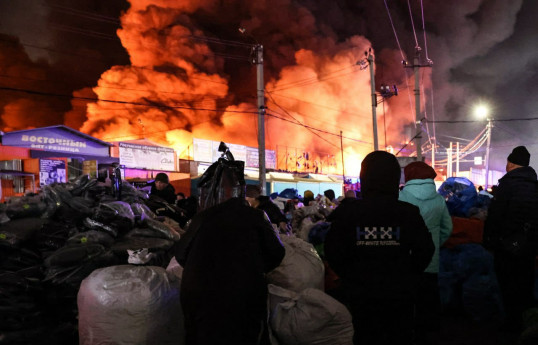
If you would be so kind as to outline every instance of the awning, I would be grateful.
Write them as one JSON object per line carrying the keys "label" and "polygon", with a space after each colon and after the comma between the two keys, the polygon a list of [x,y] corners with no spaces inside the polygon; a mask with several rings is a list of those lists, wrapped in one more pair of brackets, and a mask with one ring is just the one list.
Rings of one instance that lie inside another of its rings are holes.
{"label": "awning", "polygon": [[37,150],[30,150],[30,156],[33,158],[42,158],[61,157],[79,159],[83,161],[88,160],[95,160],[100,163],[109,164],[115,163],[119,163],[119,158],[115,157],[103,156],[89,155],[85,155],[77,153],[68,153],[47,151]]}

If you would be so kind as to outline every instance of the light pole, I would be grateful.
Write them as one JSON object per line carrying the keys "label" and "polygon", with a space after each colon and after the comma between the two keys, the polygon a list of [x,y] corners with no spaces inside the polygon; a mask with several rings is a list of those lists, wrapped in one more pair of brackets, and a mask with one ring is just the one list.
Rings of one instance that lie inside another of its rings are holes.
{"label": "light pole", "polygon": [[485,118],[487,121],[486,133],[487,137],[486,151],[485,162],[485,184],[484,189],[487,191],[489,184],[489,158],[491,138],[492,128],[492,121],[490,116],[490,111],[488,107],[483,104],[477,105],[474,111],[476,116],[480,118]]}

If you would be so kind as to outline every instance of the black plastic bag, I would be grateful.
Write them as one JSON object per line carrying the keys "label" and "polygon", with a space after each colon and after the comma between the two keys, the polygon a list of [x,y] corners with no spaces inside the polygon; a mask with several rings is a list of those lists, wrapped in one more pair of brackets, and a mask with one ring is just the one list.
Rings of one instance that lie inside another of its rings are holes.
{"label": "black plastic bag", "polygon": [[135,216],[129,204],[125,202],[121,201],[112,201],[114,202],[100,203],[97,209],[96,208],[92,219],[117,228],[121,232],[125,232],[133,228],[135,223]]}
{"label": "black plastic bag", "polygon": [[151,219],[155,219],[156,217],[155,213],[146,205],[142,203],[131,203],[131,208],[137,219],[141,222],[145,220],[147,218]]}
{"label": "black plastic bag", "polygon": [[123,238],[140,237],[159,238],[170,239],[170,236],[162,232],[149,228],[133,228],[133,229],[123,236]]}
{"label": "black plastic bag", "polygon": [[178,241],[180,237],[179,233],[170,226],[169,225],[154,219],[146,218],[142,224],[153,230],[160,233],[166,238],[173,241]]}
{"label": "black plastic bag", "polygon": [[68,245],[58,250],[49,256],[45,259],[44,263],[46,267],[76,265],[82,263],[80,262],[88,261],[104,253],[106,250],[104,246],[100,244],[92,243],[86,244],[76,244]]}
{"label": "black plastic bag", "polygon": [[34,236],[35,233],[40,229],[41,229],[46,222],[46,220],[41,218],[22,218],[20,219],[15,219],[1,225],[0,228],[0,246],[7,246],[16,247],[20,246],[23,242],[27,241]]}
{"label": "black plastic bag", "polygon": [[114,227],[107,225],[97,221],[90,218],[85,218],[83,221],[83,226],[89,230],[95,230],[102,231],[109,234],[110,235],[115,238],[118,234],[118,230]]}
{"label": "black plastic bag", "polygon": [[235,161],[225,145],[221,141],[221,145],[218,150],[225,153],[226,158],[220,158],[207,169],[201,177],[198,183],[199,200],[200,206],[200,211],[225,201],[233,197],[244,198],[245,194],[244,165],[244,161]]}
{"label": "black plastic bag", "polygon": [[107,233],[101,231],[91,230],[89,231],[81,232],[74,235],[68,238],[67,244],[76,244],[95,243],[100,244],[106,247],[110,247],[114,242],[114,238]]}
{"label": "black plastic bag", "polygon": [[11,219],[23,218],[32,217],[39,217],[46,212],[47,208],[47,204],[38,197],[31,197],[23,196],[23,197],[11,199],[9,203],[6,206],[5,212],[7,216]]}

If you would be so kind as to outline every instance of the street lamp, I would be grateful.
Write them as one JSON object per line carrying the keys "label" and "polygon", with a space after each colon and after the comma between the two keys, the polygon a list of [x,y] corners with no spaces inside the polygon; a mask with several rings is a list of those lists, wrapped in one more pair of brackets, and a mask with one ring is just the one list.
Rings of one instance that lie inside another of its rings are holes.
{"label": "street lamp", "polygon": [[489,157],[491,137],[492,123],[491,125],[490,111],[489,107],[483,104],[475,106],[474,112],[477,117],[483,119],[487,119],[487,133],[486,131],[487,139],[486,153],[485,162],[485,185],[484,189],[487,191],[489,183]]}

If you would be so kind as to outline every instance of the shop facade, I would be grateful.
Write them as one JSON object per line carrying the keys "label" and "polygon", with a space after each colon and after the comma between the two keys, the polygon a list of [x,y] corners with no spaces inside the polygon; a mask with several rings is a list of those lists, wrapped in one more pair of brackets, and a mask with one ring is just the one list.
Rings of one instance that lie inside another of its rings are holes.
{"label": "shop facade", "polygon": [[87,174],[96,178],[99,164],[106,164],[117,163],[118,159],[110,157],[110,144],[63,125],[47,127],[16,131],[3,133],[0,154],[0,177],[2,181],[2,202],[7,197],[14,195],[19,195],[29,191],[35,192],[42,186],[53,183],[64,183],[83,174]]}

